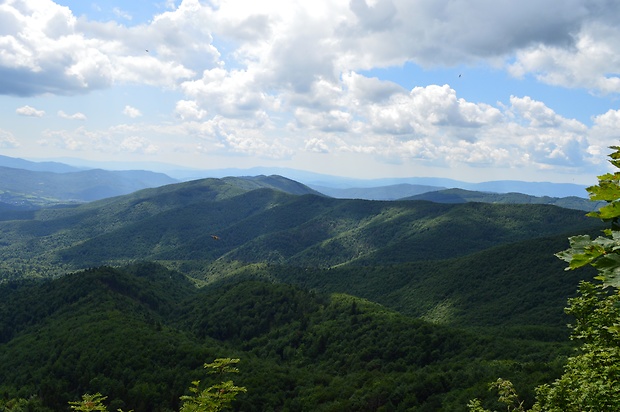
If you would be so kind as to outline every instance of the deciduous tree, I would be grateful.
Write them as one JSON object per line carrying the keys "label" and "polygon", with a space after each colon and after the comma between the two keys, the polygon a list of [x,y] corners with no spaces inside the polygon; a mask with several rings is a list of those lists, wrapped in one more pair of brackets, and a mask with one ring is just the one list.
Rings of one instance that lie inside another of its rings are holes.
{"label": "deciduous tree", "polygon": [[[593,282],[581,282],[578,296],[569,300],[566,312],[574,317],[571,338],[581,343],[576,354],[568,359],[562,376],[554,382],[536,387],[537,400],[530,411],[568,412],[593,411],[620,411],[620,171],[598,176],[598,185],[587,188],[591,200],[607,202],[599,210],[587,214],[610,224],[603,234],[593,239],[588,235],[580,235],[569,238],[569,248],[555,255],[568,263],[567,271],[590,265],[598,271]],[[507,411],[524,411],[511,383],[500,379],[495,386],[499,393],[499,401],[507,404]],[[609,162],[620,170],[620,146],[613,146]],[[468,404],[471,412],[488,412],[477,399]]]}

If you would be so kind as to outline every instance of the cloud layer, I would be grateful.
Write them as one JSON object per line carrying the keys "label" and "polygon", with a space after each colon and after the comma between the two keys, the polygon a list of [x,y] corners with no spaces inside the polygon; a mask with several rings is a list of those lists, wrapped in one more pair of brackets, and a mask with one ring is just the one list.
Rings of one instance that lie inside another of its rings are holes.
{"label": "cloud layer", "polygon": [[[581,171],[598,162],[607,145],[617,142],[620,111],[612,110],[595,117],[591,126],[560,116],[542,102],[526,96],[513,95],[507,104],[489,105],[463,100],[452,86],[441,84],[405,89],[396,83],[362,75],[365,70],[413,63],[428,68],[461,65],[488,65],[507,72],[516,77],[533,76],[541,82],[564,88],[583,88],[600,95],[620,93],[620,3],[589,0],[510,1],[456,0],[350,0],[281,1],[225,0],[213,1],[183,0],[179,6],[154,16],[147,24],[124,25],[132,16],[117,8],[118,22],[99,22],[76,17],[71,11],[48,0],[6,0],[0,6],[0,94],[15,96],[77,95],[123,85],[150,85],[182,93],[170,112],[175,123],[113,125],[109,130],[88,130],[87,126],[71,130],[49,130],[41,142],[78,150],[90,147],[109,152],[122,149],[130,152],[155,153],[162,148],[151,140],[182,134],[191,137],[194,149],[209,153],[249,155],[272,159],[290,159],[301,154],[360,153],[394,164],[411,161],[448,166],[455,165],[550,168]],[[45,113],[25,105],[16,110],[19,115],[41,117]],[[127,104],[123,113],[131,119],[141,118],[141,109]],[[63,118],[86,120],[86,115],[58,113]],[[0,141],[9,144],[14,135],[4,132]]]}

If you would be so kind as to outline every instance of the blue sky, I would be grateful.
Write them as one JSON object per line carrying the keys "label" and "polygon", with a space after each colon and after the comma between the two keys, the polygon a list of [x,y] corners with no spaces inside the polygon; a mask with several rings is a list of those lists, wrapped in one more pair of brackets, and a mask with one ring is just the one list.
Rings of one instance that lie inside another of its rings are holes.
{"label": "blue sky", "polygon": [[79,159],[94,162],[116,162],[118,168],[142,168],[159,163],[202,169],[264,166],[285,167],[341,176],[367,178],[434,176],[475,182],[504,179],[588,183],[609,169],[606,158],[608,146],[620,144],[620,3],[591,0],[523,0],[374,0],[254,1],[250,0],[102,1],[0,0],[0,154],[34,160]]}

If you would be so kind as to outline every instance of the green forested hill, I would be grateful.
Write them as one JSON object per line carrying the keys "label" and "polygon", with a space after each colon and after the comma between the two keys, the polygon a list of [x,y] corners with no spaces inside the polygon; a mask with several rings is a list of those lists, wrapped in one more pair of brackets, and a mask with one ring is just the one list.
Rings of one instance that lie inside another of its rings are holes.
{"label": "green forested hill", "polygon": [[122,264],[137,260],[156,260],[208,281],[215,268],[221,273],[222,263],[240,265],[264,262],[302,267],[334,267],[349,264],[365,265],[392,264],[423,260],[445,259],[469,254],[502,244],[556,234],[578,233],[594,225],[581,212],[544,205],[507,205],[474,203],[458,204],[406,201],[399,202],[333,199],[311,194],[295,195],[281,190],[298,191],[304,187],[282,178],[265,177],[257,180],[231,178],[202,180],[143,190],[129,195],[98,201],[72,208],[40,210],[31,219],[0,221],[0,269],[3,278],[59,275],[68,271],[107,264]]}
{"label": "green forested hill", "polygon": [[330,293],[337,292],[363,297],[404,313],[425,318],[441,324],[488,327],[500,325],[517,329],[522,326],[541,326],[547,334],[559,332],[562,337],[566,321],[560,309],[585,273],[564,273],[562,263],[552,255],[566,246],[568,235],[598,231],[599,225],[578,211],[543,205],[487,204],[483,203],[441,204],[424,201],[377,201],[334,199],[311,194],[295,195],[274,188],[304,188],[281,178],[264,177],[259,179],[208,179],[144,190],[130,195],[95,202],[74,208],[41,210],[28,219],[0,222],[0,266],[4,280],[25,277],[55,277],[71,271],[103,265],[122,265],[136,261],[155,261],[188,275],[200,284],[258,277],[289,283]]}
{"label": "green forested hill", "polygon": [[566,236],[559,235],[506,244],[458,258],[383,265],[347,265],[330,269],[302,268],[272,265],[256,265],[239,269],[231,279],[241,279],[258,276],[329,293],[345,293],[368,299],[405,314],[420,317],[434,323],[459,327],[487,328],[495,333],[522,337],[530,334],[536,339],[564,340],[568,332],[565,326],[569,319],[562,311],[568,296],[573,296],[580,280],[592,278],[590,270],[564,272],[564,265],[549,251],[560,250],[566,246]]}
{"label": "green forested hill", "polygon": [[119,269],[101,268],[72,274],[56,280],[0,285],[0,396],[11,397],[37,395],[52,410],[65,410],[67,401],[79,398],[82,393],[104,392],[109,398],[111,411],[119,407],[141,411],[161,411],[178,407],[178,400],[193,379],[202,379],[201,363],[220,356],[241,357],[240,373],[235,382],[249,389],[235,404],[235,410],[252,411],[279,410],[302,411],[422,410],[465,410],[466,401],[473,396],[487,398],[486,382],[501,374],[524,386],[552,377],[559,373],[556,357],[568,353],[568,346],[516,338],[508,339],[439,326],[394,312],[374,303],[347,295],[317,293],[283,284],[249,281],[196,288],[180,274],[149,263]]}
{"label": "green forested hill", "polygon": [[274,188],[304,192],[303,186],[279,177],[261,177],[254,179],[208,179],[144,190],[130,195],[99,201],[73,208],[40,210],[28,218],[0,222],[0,264],[2,279],[56,277],[68,272],[103,265],[123,265],[137,261],[155,261],[183,273],[201,284],[251,278],[270,279],[330,293],[345,293],[369,299],[406,314],[421,317],[440,324],[485,327],[503,326],[506,334],[523,326],[542,327],[541,334],[564,333],[565,319],[560,309],[585,273],[564,273],[562,263],[552,255],[566,246],[568,235],[597,231],[599,226],[581,212],[547,205],[518,205],[477,203],[440,204],[424,201],[374,201],[335,199],[311,194],[295,195]]}
{"label": "green forested hill", "polygon": [[206,179],[154,188],[73,207],[21,211],[0,221],[0,398],[39,396],[56,411],[83,393],[99,391],[109,396],[111,407],[143,411],[176,409],[179,397],[194,379],[201,379],[201,364],[217,357],[240,357],[243,361],[237,383],[249,389],[236,403],[236,410],[339,411],[392,410],[461,411],[470,398],[489,398],[487,383],[500,376],[510,379],[524,390],[559,375],[563,359],[570,351],[562,309],[586,272],[566,272],[554,253],[566,247],[568,235],[598,232],[602,226],[578,211],[548,205],[468,203],[442,204],[425,201],[373,201],[327,198],[297,183],[276,177]]}
{"label": "green forested hill", "polygon": [[[196,211],[202,214],[210,222],[229,222],[240,218],[239,213],[254,214],[258,209],[271,207],[275,204],[269,198],[265,204],[254,203],[255,199],[237,197],[246,194],[251,197],[253,192],[270,191],[274,199],[291,197],[285,191],[302,192],[305,186],[282,178],[264,176],[259,178],[247,179],[241,178],[207,179],[142,190],[129,195],[106,199],[74,207],[42,209],[28,215],[20,215],[20,219],[0,222],[0,276],[5,279],[26,276],[44,277],[58,275],[74,270],[104,263],[124,263],[136,259],[142,260],[154,252],[139,241],[137,246],[143,247],[130,256],[105,256],[107,247],[122,249],[132,247],[135,239],[148,238],[158,253],[173,249],[179,243],[195,242],[197,233],[183,233],[187,230],[199,229],[201,234],[217,228],[195,221]],[[158,242],[164,233],[155,233],[154,238],[150,239],[154,227],[158,229],[163,225],[178,234],[171,245],[162,245]],[[71,248],[92,240],[94,247],[76,258],[71,257]],[[179,220],[184,221],[186,225],[178,226],[174,223]],[[230,198],[237,198],[237,202],[225,203]],[[306,188],[306,193],[315,193],[311,189]],[[105,245],[108,238],[111,245]]]}

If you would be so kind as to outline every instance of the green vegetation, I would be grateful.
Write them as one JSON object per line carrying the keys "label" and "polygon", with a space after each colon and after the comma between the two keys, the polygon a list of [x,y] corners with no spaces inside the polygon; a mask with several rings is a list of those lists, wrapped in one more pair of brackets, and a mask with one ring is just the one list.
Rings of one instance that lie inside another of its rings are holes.
{"label": "green vegetation", "polygon": [[71,208],[45,209],[34,212],[31,219],[0,221],[0,277],[5,280],[26,277],[56,277],[72,271],[105,265],[119,266],[142,260],[156,261],[201,281],[212,282],[243,266],[265,263],[308,268],[334,268],[346,265],[365,266],[382,266],[421,261],[452,259],[503,245],[550,236],[565,237],[600,227],[584,217],[581,212],[544,205],[499,205],[473,203],[452,205],[418,201],[387,202],[333,199],[310,194],[292,195],[267,186],[251,190],[229,180],[207,179],[135,192],[130,195],[94,202]]}
{"label": "green vegetation", "polygon": [[0,361],[0,395],[6,399],[38,397],[43,406],[58,411],[83,394],[105,393],[109,410],[159,411],[180,409],[180,397],[187,394],[187,383],[199,379],[203,359],[232,356],[243,359],[243,373],[238,376],[238,385],[247,388],[247,393],[232,403],[233,409],[248,411],[277,410],[375,410],[380,407],[397,410],[462,410],[471,397],[489,397],[484,384],[495,376],[507,376],[520,384],[548,381],[560,375],[562,357],[570,354],[570,345],[553,342],[543,342],[525,338],[505,338],[436,325],[395,312],[369,301],[342,294],[326,295],[288,285],[259,281],[242,281],[196,288],[182,275],[153,264],[145,263],[118,269],[104,267],[71,274],[52,281],[9,283],[0,287],[1,326]]}
{"label": "green vegetation", "polygon": [[[200,381],[194,381],[189,389],[192,395],[185,395],[180,398],[182,402],[180,412],[218,412],[229,407],[239,393],[247,392],[245,388],[234,385],[233,381],[229,380],[214,384],[205,389],[200,390]],[[85,412],[96,411],[108,412],[108,409],[103,402],[108,398],[99,393],[94,394],[83,394],[81,401],[69,401],[70,409]],[[238,369],[232,365],[239,363],[239,359],[221,358],[217,358],[213,363],[205,364],[204,369],[210,369],[208,373],[215,373],[221,378],[224,373],[238,373]],[[122,408],[117,411],[122,412]]]}
{"label": "green vegetation", "polygon": [[83,394],[81,401],[70,401],[69,403],[72,410],[80,411],[84,412],[97,411],[108,411],[107,407],[102,403],[108,398],[99,393],[94,394]]}
{"label": "green vegetation", "polygon": [[[244,387],[240,387],[235,385],[232,380],[217,383],[201,390],[200,387],[200,381],[193,381],[189,390],[193,395],[185,395],[180,398],[183,402],[181,407],[180,412],[218,412],[229,407],[239,393],[243,393],[248,390]],[[240,371],[234,366],[241,360],[228,358],[218,358],[213,363],[205,364],[203,368],[210,369],[208,373],[216,374],[220,377],[226,373],[237,373]]]}
{"label": "green vegetation", "polygon": [[[563,378],[573,362],[575,343],[568,340],[565,325],[570,318],[561,311],[569,297],[579,335],[594,343],[584,326],[615,320],[615,301],[599,307],[610,287],[584,289],[576,296],[575,285],[599,270],[606,285],[614,285],[616,277],[607,260],[615,246],[595,235],[605,226],[583,216],[583,212],[546,205],[440,204],[423,201],[369,201],[333,199],[306,192],[305,187],[277,177],[207,179],[143,190],[133,194],[66,208],[27,210],[17,218],[0,222],[0,406],[36,410],[67,410],[69,406],[103,405],[110,410],[171,411],[208,403],[224,389],[230,396],[221,400],[235,411],[466,411],[468,399],[479,399],[478,407],[502,407],[487,385],[501,375],[502,401],[513,401],[518,387],[523,409],[555,396],[557,385],[539,386]],[[199,384],[205,359],[243,359],[243,372],[234,383]],[[565,258],[590,254],[594,269],[562,273],[562,263],[553,256],[571,236],[573,253]],[[617,343],[617,324],[606,324],[604,356],[617,356],[607,347]],[[614,230],[606,233],[615,242]]]}
{"label": "green vegetation", "polygon": [[[587,214],[609,223],[611,227],[604,230],[604,235],[593,239],[588,235],[570,237],[570,248],[556,255],[568,263],[568,271],[590,265],[597,270],[596,283],[584,281],[580,283],[579,295],[568,300],[567,313],[575,318],[570,338],[580,343],[576,354],[568,358],[562,376],[551,383],[541,385],[536,388],[537,399],[531,410],[557,412],[586,411],[610,411],[620,409],[620,216],[620,171],[599,176],[599,185],[587,188],[592,200],[607,202],[600,210]],[[508,410],[525,411],[523,404],[519,399],[511,382],[499,379],[493,386],[498,389],[500,402],[507,404]],[[620,170],[620,147],[612,147],[611,163]],[[470,412],[486,412],[479,400],[469,402]]]}

